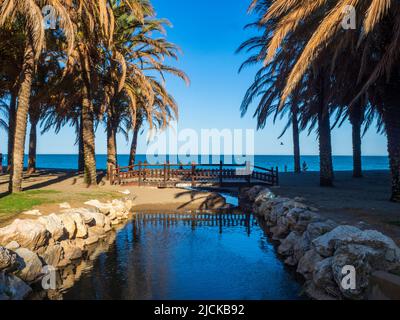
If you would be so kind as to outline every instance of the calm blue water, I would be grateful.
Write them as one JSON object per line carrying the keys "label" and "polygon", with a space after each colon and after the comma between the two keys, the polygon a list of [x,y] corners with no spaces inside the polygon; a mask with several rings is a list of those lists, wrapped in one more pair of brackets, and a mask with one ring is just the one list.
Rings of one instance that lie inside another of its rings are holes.
{"label": "calm blue water", "polygon": [[249,299],[253,300],[298,299],[301,289],[300,285],[278,257],[273,246],[252,215],[219,214],[187,215],[165,214],[137,214],[117,235],[115,242],[107,251],[99,256],[92,267],[84,271],[79,281],[62,295],[65,300],[85,299],[150,300],[170,300]]}
{"label": "calm blue water", "polygon": [[[73,169],[77,169],[78,155],[37,155],[37,164],[39,168]],[[254,161],[256,165],[269,168],[278,166],[280,171],[284,171],[286,165],[289,172],[293,170],[293,156],[278,156],[256,155]],[[363,158],[363,166],[364,170],[389,170],[389,162],[387,156],[367,156]],[[334,156],[333,159],[335,171],[352,171],[352,156]],[[306,161],[309,171],[319,171],[319,156],[303,156],[301,160],[302,163]],[[205,161],[199,157],[182,157],[178,158],[184,163],[189,163],[193,161],[196,163],[205,163]],[[106,155],[97,155],[97,165],[98,169],[106,169]],[[128,165],[129,155],[119,155],[118,160],[120,165],[124,166]],[[210,156],[208,159],[208,163],[219,164],[219,156],[215,157]],[[147,156],[138,154],[137,161],[145,161]],[[170,157],[171,163],[178,163],[177,157]],[[232,161],[230,157],[231,163],[244,163],[239,159]],[[6,155],[3,161],[3,163],[6,163]],[[161,159],[160,163],[163,163],[165,159]],[[228,159],[223,159],[226,164]]]}

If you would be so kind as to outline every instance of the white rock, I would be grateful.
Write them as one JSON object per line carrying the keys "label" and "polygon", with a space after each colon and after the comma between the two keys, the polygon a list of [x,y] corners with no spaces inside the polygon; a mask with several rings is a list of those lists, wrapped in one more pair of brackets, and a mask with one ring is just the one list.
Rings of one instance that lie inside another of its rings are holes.
{"label": "white rock", "polygon": [[18,265],[17,260],[17,255],[9,250],[5,248],[0,246],[0,271],[7,271],[11,269],[13,269]]}
{"label": "white rock", "polygon": [[76,223],[73,217],[68,213],[64,213],[57,216],[62,220],[62,221],[66,231],[67,231],[68,237],[70,239],[74,239],[76,235],[77,229]]}
{"label": "white rock", "polygon": [[62,246],[58,243],[57,243],[47,247],[45,253],[42,254],[41,257],[46,263],[48,265],[55,267],[57,267],[62,260],[64,255],[64,252]]}
{"label": "white rock", "polygon": [[24,248],[20,248],[15,251],[18,256],[19,260],[19,268],[16,275],[24,281],[31,282],[42,276],[42,269],[43,265],[38,255],[28,249]]}
{"label": "white rock", "polygon": [[55,214],[52,214],[47,216],[38,218],[38,221],[43,224],[50,233],[52,237],[55,241],[58,241],[63,239],[68,236],[67,235],[67,231],[63,222],[63,221],[60,216]]}
{"label": "white rock", "polygon": [[119,191],[119,193],[127,195],[130,195],[132,193],[128,190],[123,190],[125,191]]}
{"label": "white rock", "polygon": [[63,202],[65,203],[60,203],[59,205],[60,209],[71,209],[71,205],[67,202]]}
{"label": "white rock", "polygon": [[42,213],[38,210],[28,210],[30,211],[26,211],[22,213],[23,215],[38,216],[42,216]]}
{"label": "white rock", "polygon": [[6,245],[5,248],[9,250],[14,251],[19,248],[20,248],[20,244],[19,246],[18,242],[14,241],[12,241]]}
{"label": "white rock", "polygon": [[17,241],[21,246],[32,250],[36,250],[43,246],[47,244],[50,234],[42,224],[37,221],[33,220],[25,220],[15,219],[13,223],[5,227],[0,229],[0,244],[5,245],[13,241]]}

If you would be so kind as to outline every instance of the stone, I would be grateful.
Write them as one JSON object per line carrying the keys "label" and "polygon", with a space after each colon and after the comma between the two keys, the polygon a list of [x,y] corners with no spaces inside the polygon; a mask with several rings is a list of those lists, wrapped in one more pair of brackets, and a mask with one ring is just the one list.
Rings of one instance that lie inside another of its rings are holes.
{"label": "stone", "polygon": [[[333,263],[332,267],[335,280],[342,293],[346,298],[353,299],[362,299],[366,298],[368,288],[371,275],[374,271],[379,270],[387,271],[399,265],[385,259],[385,250],[373,248],[365,245],[357,244],[344,244],[337,249],[333,258]],[[355,280],[356,288],[354,289],[346,289],[341,286],[341,283],[344,276],[342,272],[344,266],[351,266],[355,268],[356,276],[356,282]]]}
{"label": "stone", "polygon": [[82,212],[80,213],[84,219],[86,224],[88,224],[87,221],[91,221],[90,226],[94,226],[103,227],[105,226],[105,220],[106,216],[98,212]]}
{"label": "stone", "polygon": [[28,297],[32,290],[30,286],[23,281],[17,277],[11,274],[7,274],[4,272],[0,272],[0,300],[22,300]]}
{"label": "stone", "polygon": [[65,240],[67,241],[62,241],[60,244],[63,250],[64,254],[64,259],[68,260],[66,261],[71,261],[79,259],[82,257],[83,253],[81,248],[77,246],[77,244],[70,240]]}
{"label": "stone", "polygon": [[61,220],[62,220],[65,230],[67,231],[68,239],[74,239],[76,235],[77,231],[77,228],[76,223],[73,217],[68,213],[65,213],[58,215]]}
{"label": "stone", "polygon": [[71,209],[71,205],[67,202],[63,202],[65,203],[60,203],[59,205],[60,209]]}
{"label": "stone", "polygon": [[318,254],[315,250],[308,250],[304,255],[299,261],[297,268],[297,272],[304,276],[304,278],[308,280],[312,279],[312,276],[314,272],[316,264],[324,259],[323,258],[323,257]]}
{"label": "stone", "polygon": [[261,191],[265,189],[265,187],[257,185],[249,189],[246,193],[246,195],[248,199],[250,202],[254,202],[256,198],[259,194]]}
{"label": "stone", "polygon": [[18,265],[17,260],[17,255],[13,252],[8,249],[5,248],[0,246],[0,271],[7,271],[15,269]]}
{"label": "stone", "polygon": [[52,237],[55,241],[59,241],[64,239],[67,238],[67,231],[62,220],[59,215],[53,214],[47,216],[38,218],[38,221],[43,224],[50,233]]}
{"label": "stone", "polygon": [[22,212],[23,215],[38,216],[42,216],[42,213],[38,210],[30,210],[28,211]]}
{"label": "stone", "polygon": [[120,191],[118,192],[125,195],[129,195],[132,193],[128,190],[123,190],[125,191]]}
{"label": "stone", "polygon": [[267,202],[275,198],[276,197],[268,188],[264,188],[259,192],[254,201],[254,203],[256,206],[260,206],[262,203]]}
{"label": "stone", "polygon": [[21,246],[32,250],[36,250],[46,245],[50,237],[50,234],[42,224],[37,221],[33,220],[25,220],[15,219],[13,223],[5,227],[0,229],[0,244],[7,244],[12,241],[17,241]]}
{"label": "stone", "polygon": [[28,282],[32,282],[39,278],[42,274],[42,269],[43,265],[38,255],[30,250],[25,248],[20,248],[15,251],[18,256],[18,260],[19,266],[16,275],[21,279]]}
{"label": "stone", "polygon": [[55,244],[47,247],[45,253],[41,255],[41,257],[45,262],[48,265],[55,267],[57,267],[62,260],[63,260],[64,252],[62,246],[58,243]]}
{"label": "stone", "polygon": [[306,252],[311,249],[311,243],[313,240],[337,227],[336,223],[330,220],[325,220],[327,221],[323,221],[313,222],[309,223],[306,230],[302,235],[298,242],[294,246],[294,254],[293,256],[296,261],[299,261]]}
{"label": "stone", "polygon": [[355,227],[349,226],[340,226],[312,241],[313,245],[320,254],[324,256],[332,256],[335,249],[345,244],[351,243],[365,245],[375,249],[384,250],[385,259],[390,262],[396,262],[400,261],[400,250],[394,242],[393,240],[379,232],[374,230],[367,230],[363,231]]}
{"label": "stone", "polygon": [[288,237],[283,240],[278,248],[278,253],[284,256],[292,256],[294,253],[294,247],[297,242],[300,241],[301,237],[301,235],[296,232],[291,232],[288,236]]}
{"label": "stone", "polygon": [[87,237],[88,232],[88,228],[84,220],[81,215],[82,214],[76,213],[69,213],[70,217],[75,221],[76,227],[76,232],[75,237],[78,238],[83,238]]}
{"label": "stone", "polygon": [[14,251],[19,248],[20,248],[20,244],[19,246],[18,242],[14,241],[12,241],[6,245],[5,248],[9,250]]}
{"label": "stone", "polygon": [[323,289],[326,293],[334,297],[340,298],[341,296],[338,288],[333,276],[332,266],[333,260],[332,256],[316,263],[314,271],[312,280],[314,284],[317,288]]}

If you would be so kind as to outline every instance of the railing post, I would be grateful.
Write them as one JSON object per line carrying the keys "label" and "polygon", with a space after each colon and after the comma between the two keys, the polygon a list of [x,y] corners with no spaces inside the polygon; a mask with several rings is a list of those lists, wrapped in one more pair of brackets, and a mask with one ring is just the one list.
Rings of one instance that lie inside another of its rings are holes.
{"label": "railing post", "polygon": [[194,163],[192,162],[191,177],[191,181],[192,187],[195,187],[195,172],[196,168]]}
{"label": "railing post", "polygon": [[140,160],[138,165],[139,169],[139,174],[138,181],[138,185],[141,186],[142,174],[142,163]]}
{"label": "railing post", "polygon": [[164,164],[164,186],[166,184],[167,178],[167,166],[165,162]]}
{"label": "railing post", "polygon": [[119,166],[116,167],[116,171],[118,182],[118,184],[121,185],[121,181],[120,168]]}
{"label": "railing post", "polygon": [[222,173],[223,175],[223,163],[221,159],[220,163],[219,172],[219,182],[220,186],[222,186],[223,178]]}
{"label": "railing post", "polygon": [[277,165],[276,170],[276,184],[278,187],[279,183],[279,169]]}
{"label": "railing post", "polygon": [[170,165],[170,161],[168,159],[167,164],[168,165],[167,168],[168,171],[167,176],[167,181],[171,180],[170,179],[170,167],[171,169]]}

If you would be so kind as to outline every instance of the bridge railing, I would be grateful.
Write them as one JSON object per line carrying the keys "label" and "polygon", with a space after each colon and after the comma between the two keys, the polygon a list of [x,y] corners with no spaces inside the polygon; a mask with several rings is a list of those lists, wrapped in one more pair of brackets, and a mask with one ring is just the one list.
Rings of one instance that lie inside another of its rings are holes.
{"label": "bridge railing", "polygon": [[147,182],[155,182],[167,184],[169,182],[190,182],[194,187],[197,183],[208,182],[212,182],[220,184],[224,182],[236,180],[244,180],[248,183],[260,181],[270,185],[279,185],[279,173],[278,168],[265,168],[258,166],[231,164],[223,164],[221,160],[220,164],[209,164],[205,165],[192,163],[190,164],[169,164],[171,163],[158,164],[138,163],[132,166],[110,168],[108,173],[110,184],[123,184],[130,180],[135,180],[139,186]]}

